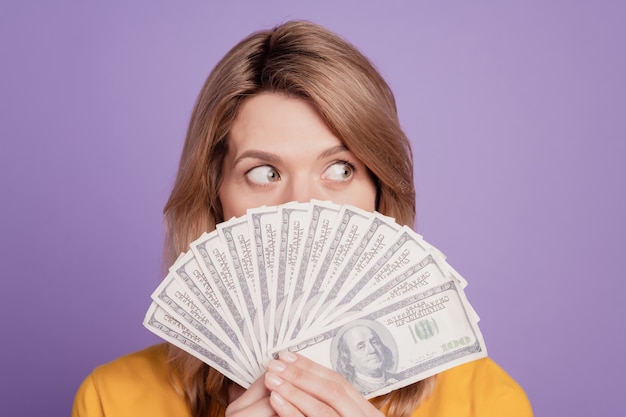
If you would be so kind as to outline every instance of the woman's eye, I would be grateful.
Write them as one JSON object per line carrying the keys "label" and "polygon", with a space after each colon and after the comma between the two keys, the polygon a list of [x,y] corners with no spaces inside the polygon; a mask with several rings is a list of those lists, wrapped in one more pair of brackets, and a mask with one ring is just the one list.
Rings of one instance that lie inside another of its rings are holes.
{"label": "woman's eye", "polygon": [[253,168],[246,173],[246,176],[253,182],[259,184],[268,184],[280,180],[280,175],[276,169],[271,166],[264,165],[266,166],[260,166]]}
{"label": "woman's eye", "polygon": [[353,165],[347,162],[336,162],[329,166],[326,170],[323,176],[326,180],[327,179],[334,181],[345,181],[349,179],[353,176],[355,169]]}

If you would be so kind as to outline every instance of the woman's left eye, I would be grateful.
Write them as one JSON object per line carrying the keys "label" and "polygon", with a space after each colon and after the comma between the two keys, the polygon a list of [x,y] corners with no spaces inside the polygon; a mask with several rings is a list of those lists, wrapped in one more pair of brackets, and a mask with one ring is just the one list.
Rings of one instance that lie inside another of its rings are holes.
{"label": "woman's left eye", "polygon": [[355,170],[354,166],[350,163],[345,161],[339,161],[341,162],[336,162],[329,166],[323,174],[323,178],[328,179],[334,181],[345,181],[350,179],[354,174]]}

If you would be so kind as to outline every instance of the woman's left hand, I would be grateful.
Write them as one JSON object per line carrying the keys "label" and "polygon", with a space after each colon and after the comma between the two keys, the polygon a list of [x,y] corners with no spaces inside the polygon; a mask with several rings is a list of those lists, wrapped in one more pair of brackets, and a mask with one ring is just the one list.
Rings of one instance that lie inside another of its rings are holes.
{"label": "woman's left hand", "polygon": [[290,352],[284,351],[279,354],[279,360],[270,361],[265,378],[265,387],[271,391],[270,403],[278,415],[282,417],[303,416],[381,417],[384,415],[368,401],[341,375],[334,371],[318,364],[303,356]]}

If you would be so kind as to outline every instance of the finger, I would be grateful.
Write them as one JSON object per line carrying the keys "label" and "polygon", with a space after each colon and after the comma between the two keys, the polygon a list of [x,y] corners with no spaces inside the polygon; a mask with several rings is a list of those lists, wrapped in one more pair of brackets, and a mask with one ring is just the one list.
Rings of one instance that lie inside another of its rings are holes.
{"label": "finger", "polygon": [[324,415],[357,416],[381,416],[381,413],[366,400],[339,374],[331,370],[324,372],[318,369],[310,370],[321,366],[311,361],[301,361],[302,356],[288,356],[283,355],[280,361],[273,360],[269,362],[266,378],[266,386],[271,390],[277,392],[307,416]]}
{"label": "finger", "polygon": [[[242,393],[236,392],[238,393],[232,392],[228,394],[241,394],[236,398],[233,397],[229,398],[231,404],[234,405],[236,404],[235,409],[239,409],[244,408],[259,400],[260,399],[269,395],[269,391],[265,388],[262,377],[260,377],[246,390]],[[236,389],[232,391],[240,391]]]}
{"label": "finger", "polygon": [[276,417],[277,415],[271,404],[270,405],[269,397],[265,397],[265,398],[255,403],[251,404],[246,407],[235,410],[231,410],[230,404],[226,409],[225,416],[228,417],[247,417],[251,416],[256,417]]}
{"label": "finger", "polygon": [[275,411],[279,417],[303,417],[303,414],[293,405],[289,402],[284,399],[277,391],[272,391],[270,395],[270,404]]}
{"label": "finger", "polygon": [[[340,415],[331,405],[327,404],[279,377],[278,375],[270,371],[265,374],[266,385],[272,392],[270,399],[270,403],[276,412],[281,417],[320,416],[332,417]],[[349,417],[357,417],[363,415],[358,411]]]}
{"label": "finger", "polygon": [[351,385],[344,377],[335,371],[330,369],[315,362],[304,356],[288,351],[283,351],[279,353],[279,358],[282,362],[289,363],[299,368],[305,369],[309,372],[325,380],[334,381],[342,385],[347,393],[354,401],[358,402],[369,403],[358,390]]}
{"label": "finger", "polygon": [[[247,415],[271,416],[275,414],[269,403],[269,393],[264,384],[264,378],[260,377],[246,390],[236,398],[230,397],[230,403],[226,410],[226,416]],[[237,395],[238,393],[231,392],[231,396],[233,394]]]}

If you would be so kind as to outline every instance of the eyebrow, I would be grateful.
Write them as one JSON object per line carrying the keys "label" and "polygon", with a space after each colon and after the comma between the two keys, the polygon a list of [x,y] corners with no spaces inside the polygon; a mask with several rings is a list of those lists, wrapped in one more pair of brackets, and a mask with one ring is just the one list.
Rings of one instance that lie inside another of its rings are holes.
{"label": "eyebrow", "polygon": [[281,159],[274,154],[258,150],[249,150],[244,152],[234,161],[234,165],[236,165],[242,160],[248,158],[252,158],[261,160],[272,163],[278,163]]}
{"label": "eyebrow", "polygon": [[[280,162],[280,158],[275,154],[259,150],[246,150],[234,161],[234,165],[236,165],[242,160],[248,158],[252,158],[261,160],[267,162],[272,163],[276,163]],[[317,159],[323,159],[342,152],[348,151],[348,148],[343,145],[338,145],[327,149],[320,153]]]}
{"label": "eyebrow", "polygon": [[322,152],[318,157],[318,159],[321,159],[326,158],[341,152],[348,151],[348,148],[343,145],[338,145],[333,147],[332,147]]}

